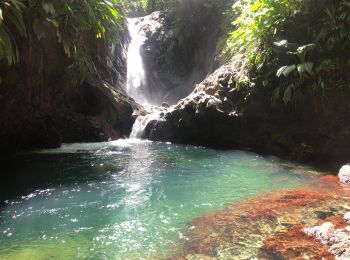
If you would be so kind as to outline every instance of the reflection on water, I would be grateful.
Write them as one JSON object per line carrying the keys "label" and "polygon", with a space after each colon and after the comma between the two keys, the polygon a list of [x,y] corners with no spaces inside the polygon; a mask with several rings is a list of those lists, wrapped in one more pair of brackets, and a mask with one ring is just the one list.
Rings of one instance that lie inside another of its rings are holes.
{"label": "reflection on water", "polygon": [[53,258],[70,259],[83,258],[96,259],[154,257],[163,257],[175,253],[187,239],[186,234],[189,229],[195,228],[188,224],[195,218],[215,210],[221,209],[227,204],[249,198],[268,191],[299,187],[313,176],[312,174],[294,174],[294,168],[305,173],[311,169],[272,158],[264,158],[252,153],[237,151],[218,151],[197,147],[152,143],[147,141],[129,140],[122,140],[113,142],[96,144],[77,144],[65,145],[59,149],[42,151],[34,154],[23,155],[10,162],[1,170],[4,181],[0,184],[2,207],[0,213],[0,258],[21,259],[27,258],[42,259]]}

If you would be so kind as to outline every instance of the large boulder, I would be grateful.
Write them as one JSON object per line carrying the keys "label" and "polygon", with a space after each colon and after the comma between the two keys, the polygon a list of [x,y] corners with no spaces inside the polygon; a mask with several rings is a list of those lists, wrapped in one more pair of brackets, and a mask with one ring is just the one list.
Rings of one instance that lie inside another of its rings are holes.
{"label": "large boulder", "polygon": [[345,109],[350,109],[347,101],[349,97],[343,93],[335,93],[329,96],[327,107],[323,109],[321,113],[310,105],[304,107],[296,112],[292,106],[276,107],[271,106],[271,92],[268,87],[239,84],[247,75],[244,64],[238,59],[221,67],[195,87],[194,91],[175,105],[169,108],[162,121],[156,124],[149,137],[152,140],[207,146],[218,148],[242,149],[267,154],[274,154],[286,158],[333,168],[348,157],[348,152],[350,148],[350,123],[349,113],[344,113]]}
{"label": "large boulder", "polygon": [[149,139],[156,140],[168,140],[174,142],[207,145],[207,146],[228,147],[234,142],[239,139],[243,142],[249,137],[249,133],[240,131],[243,123],[242,111],[240,111],[239,106],[240,102],[245,98],[245,92],[240,90],[236,87],[237,77],[240,75],[235,67],[230,64],[221,67],[196,87],[194,91],[185,98],[179,101],[176,105],[169,108],[164,121],[159,123],[152,133]]}

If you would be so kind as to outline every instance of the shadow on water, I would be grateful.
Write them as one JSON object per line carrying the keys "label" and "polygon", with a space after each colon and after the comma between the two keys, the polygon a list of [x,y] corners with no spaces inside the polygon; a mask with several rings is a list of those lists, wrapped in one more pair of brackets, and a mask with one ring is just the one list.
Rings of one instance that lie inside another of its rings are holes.
{"label": "shadow on water", "polygon": [[118,172],[123,169],[123,165],[105,165],[101,163],[99,159],[89,153],[78,153],[76,154],[31,154],[19,155],[10,159],[2,165],[0,188],[0,201],[8,200],[16,197],[30,193],[38,189],[45,189],[65,185],[70,185],[80,183],[84,183],[88,181],[97,181],[106,178],[112,172]]}

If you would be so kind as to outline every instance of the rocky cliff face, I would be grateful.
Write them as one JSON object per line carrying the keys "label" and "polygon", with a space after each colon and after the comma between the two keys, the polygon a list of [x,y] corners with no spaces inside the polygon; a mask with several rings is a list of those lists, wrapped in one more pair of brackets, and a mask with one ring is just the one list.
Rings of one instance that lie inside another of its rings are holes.
{"label": "rocky cliff face", "polygon": [[133,111],[139,109],[137,105],[123,94],[120,87],[126,79],[126,68],[124,50],[128,38],[127,34],[111,46],[108,46],[91,35],[81,35],[82,43],[87,51],[95,66],[94,72],[89,74],[83,81],[77,81],[71,59],[64,54],[63,47],[58,43],[54,28],[37,16],[27,15],[26,22],[28,33],[28,40],[22,42],[19,47],[21,55],[19,64],[9,67],[4,63],[0,65],[0,129],[1,153],[7,153],[24,149],[56,147],[63,142],[73,142],[104,141],[129,135],[134,120],[132,116]]}
{"label": "rocky cliff face", "polygon": [[211,6],[207,6],[199,1],[188,1],[189,3],[183,6],[179,6],[174,16],[160,12],[155,12],[148,16],[140,18],[139,23],[142,33],[146,36],[146,40],[141,50],[145,66],[146,81],[144,93],[149,96],[146,98],[156,104],[163,102],[176,103],[179,99],[184,97],[190,93],[193,89],[194,84],[200,82],[211,71],[215,54],[216,44],[220,35],[220,26],[222,15],[219,7]]}
{"label": "rocky cliff face", "polygon": [[150,139],[160,141],[209,146],[219,148],[230,148],[251,150],[267,154],[275,154],[299,161],[320,163],[337,167],[341,164],[348,161],[348,152],[350,148],[350,121],[349,114],[345,112],[350,110],[347,93],[333,93],[328,99],[321,111],[316,109],[310,104],[297,113],[291,108],[284,108],[274,109],[271,105],[270,96],[266,94],[262,88],[257,88],[254,92],[248,91],[243,87],[239,87],[236,83],[242,73],[240,64],[236,62],[223,66],[197,86],[189,96],[179,101],[176,105],[171,107],[165,115],[163,120],[159,120],[150,132]]}

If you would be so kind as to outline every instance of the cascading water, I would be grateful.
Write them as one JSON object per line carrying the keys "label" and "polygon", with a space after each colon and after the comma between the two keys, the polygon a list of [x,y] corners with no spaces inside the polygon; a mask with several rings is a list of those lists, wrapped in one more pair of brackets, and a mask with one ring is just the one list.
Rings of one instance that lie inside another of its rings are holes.
{"label": "cascading water", "polygon": [[139,23],[139,18],[128,18],[128,27],[131,39],[131,41],[128,49],[127,62],[127,82],[126,91],[129,96],[135,99],[135,101],[143,105],[147,106],[148,110],[150,111],[148,115],[138,117],[134,124],[130,138],[139,138],[137,139],[145,138],[144,132],[148,124],[152,121],[158,121],[162,112],[161,110],[154,107],[150,106],[148,101],[144,92],[144,88],[146,83],[146,78],[143,60],[140,50],[146,39],[146,38],[142,32]]}
{"label": "cascading water", "polygon": [[[148,137],[149,136],[146,136],[151,134],[152,131],[154,126],[156,125],[158,121],[162,121],[165,113],[166,113],[166,108],[154,106],[149,106],[148,109],[150,109],[149,114],[148,114],[144,116],[139,116],[136,120],[133,126],[130,136],[131,139],[144,139]],[[148,134],[146,132],[146,130],[147,126],[151,125],[152,123],[152,129],[150,129]]]}
{"label": "cascading water", "polygon": [[134,99],[139,103],[146,105],[148,104],[147,100],[142,92],[142,88],[144,87],[145,81],[145,73],[142,55],[141,56],[140,49],[144,43],[146,39],[144,35],[140,32],[139,19],[137,18],[128,18],[128,27],[131,39],[128,50],[127,59],[127,82],[126,91],[128,95]]}

